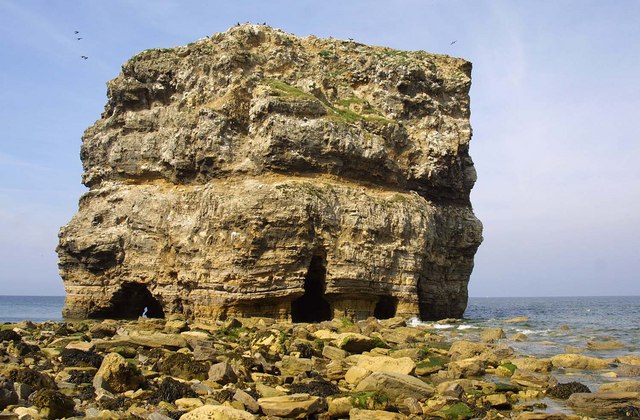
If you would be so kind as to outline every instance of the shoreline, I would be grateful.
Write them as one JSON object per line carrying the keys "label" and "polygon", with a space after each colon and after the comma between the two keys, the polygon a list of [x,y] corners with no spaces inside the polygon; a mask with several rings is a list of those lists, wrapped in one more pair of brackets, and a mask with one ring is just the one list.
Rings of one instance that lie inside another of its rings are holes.
{"label": "shoreline", "polygon": [[[565,352],[548,357],[526,357],[513,349],[528,339],[523,332],[507,336],[501,327],[474,328],[473,334],[448,327],[462,324],[454,319],[431,324],[408,322],[402,319],[352,321],[336,319],[315,324],[295,324],[263,318],[233,319],[222,322],[188,322],[175,315],[166,319],[100,320],[5,324],[0,326],[1,351],[0,386],[3,418],[141,418],[145,419],[204,418],[214,412],[226,418],[309,418],[327,419],[480,418],[556,419],[590,415],[599,418],[624,418],[625,413],[640,416],[640,356],[637,352],[615,357],[595,357]],[[592,340],[589,345],[605,354],[625,346],[617,340]],[[598,388],[587,380],[587,387],[574,384],[589,377],[603,378]],[[503,322],[526,325],[528,319],[522,318]]]}

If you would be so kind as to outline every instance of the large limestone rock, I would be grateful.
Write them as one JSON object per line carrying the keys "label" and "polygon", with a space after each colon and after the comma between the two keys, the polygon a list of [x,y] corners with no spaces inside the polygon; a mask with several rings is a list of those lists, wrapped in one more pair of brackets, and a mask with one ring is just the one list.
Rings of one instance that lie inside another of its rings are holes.
{"label": "large limestone rock", "polygon": [[477,177],[468,150],[471,137],[469,99],[471,64],[465,60],[422,52],[407,52],[343,41],[296,37],[262,25],[241,25],[180,48],[145,50],[124,64],[121,75],[108,83],[108,101],[101,119],[85,132],[82,145],[83,181],[90,190],[81,198],[79,212],[60,232],[59,265],[67,294],[63,315],[74,318],[136,318],[144,312],[151,318],[178,312],[188,318],[220,319],[231,316],[268,316],[296,321],[317,321],[336,316],[351,318],[413,316],[429,319],[462,316],[467,303],[467,286],[476,250],[481,241],[481,225],[470,208],[469,193]]}

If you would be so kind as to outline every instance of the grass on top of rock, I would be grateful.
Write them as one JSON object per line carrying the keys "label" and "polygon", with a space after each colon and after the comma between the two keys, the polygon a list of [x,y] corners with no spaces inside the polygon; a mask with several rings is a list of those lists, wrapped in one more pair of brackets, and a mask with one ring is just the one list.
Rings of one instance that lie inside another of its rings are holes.
{"label": "grass on top of rock", "polygon": [[265,78],[259,83],[269,87],[275,95],[280,97],[316,99],[312,94],[305,92],[300,89],[290,85],[280,80],[276,79],[269,78]]}

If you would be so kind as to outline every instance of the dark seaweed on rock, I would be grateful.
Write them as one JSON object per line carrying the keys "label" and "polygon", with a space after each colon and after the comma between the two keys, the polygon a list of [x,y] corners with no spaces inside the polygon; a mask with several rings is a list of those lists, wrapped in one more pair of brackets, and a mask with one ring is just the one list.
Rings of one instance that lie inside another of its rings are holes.
{"label": "dark seaweed on rock", "polygon": [[192,390],[190,386],[171,378],[165,378],[154,393],[149,399],[150,402],[156,404],[163,401],[173,403],[178,399],[196,397],[196,393]]}
{"label": "dark seaweed on rock", "polygon": [[23,368],[11,372],[9,376],[12,381],[26,384],[30,386],[35,390],[46,389],[52,389],[57,390],[58,388],[53,378],[47,374],[39,372],[30,368]]}
{"label": "dark seaweed on rock", "polygon": [[339,387],[331,382],[326,380],[321,377],[317,377],[319,378],[306,383],[302,383],[292,384],[290,387],[290,393],[306,393],[314,396],[325,397],[337,394],[341,392]]}
{"label": "dark seaweed on rock", "polygon": [[569,398],[572,394],[577,393],[591,393],[591,390],[585,385],[578,382],[573,381],[568,383],[561,383],[549,389],[548,394],[553,397],[565,400]]}
{"label": "dark seaweed on rock", "polygon": [[102,362],[103,357],[99,355],[94,352],[89,352],[76,349],[63,349],[61,353],[61,359],[62,363],[66,366],[75,367],[94,367],[99,368]]}
{"label": "dark seaweed on rock", "polygon": [[21,341],[21,337],[19,334],[12,330],[0,330],[0,342],[5,341],[11,341],[16,342]]}

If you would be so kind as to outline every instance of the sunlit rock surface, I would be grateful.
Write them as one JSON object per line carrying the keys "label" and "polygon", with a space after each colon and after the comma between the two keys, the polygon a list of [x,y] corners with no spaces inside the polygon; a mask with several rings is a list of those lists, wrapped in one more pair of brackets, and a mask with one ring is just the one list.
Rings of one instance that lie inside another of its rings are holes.
{"label": "sunlit rock surface", "polygon": [[83,181],[90,190],[81,198],[79,211],[60,232],[59,265],[67,294],[63,315],[73,318],[99,317],[134,318],[146,311],[146,316],[159,317],[178,312],[190,318],[223,319],[229,316],[266,316],[297,321],[317,321],[336,316],[351,318],[413,316],[429,319],[462,316],[467,302],[467,285],[483,229],[472,211],[468,195],[477,177],[468,151],[471,138],[469,96],[471,64],[465,60],[422,52],[408,52],[331,39],[300,38],[263,25],[242,25],[182,47],[146,50],[127,61],[118,77],[108,83],[108,101],[101,119],[84,133],[81,156],[84,167]]}

